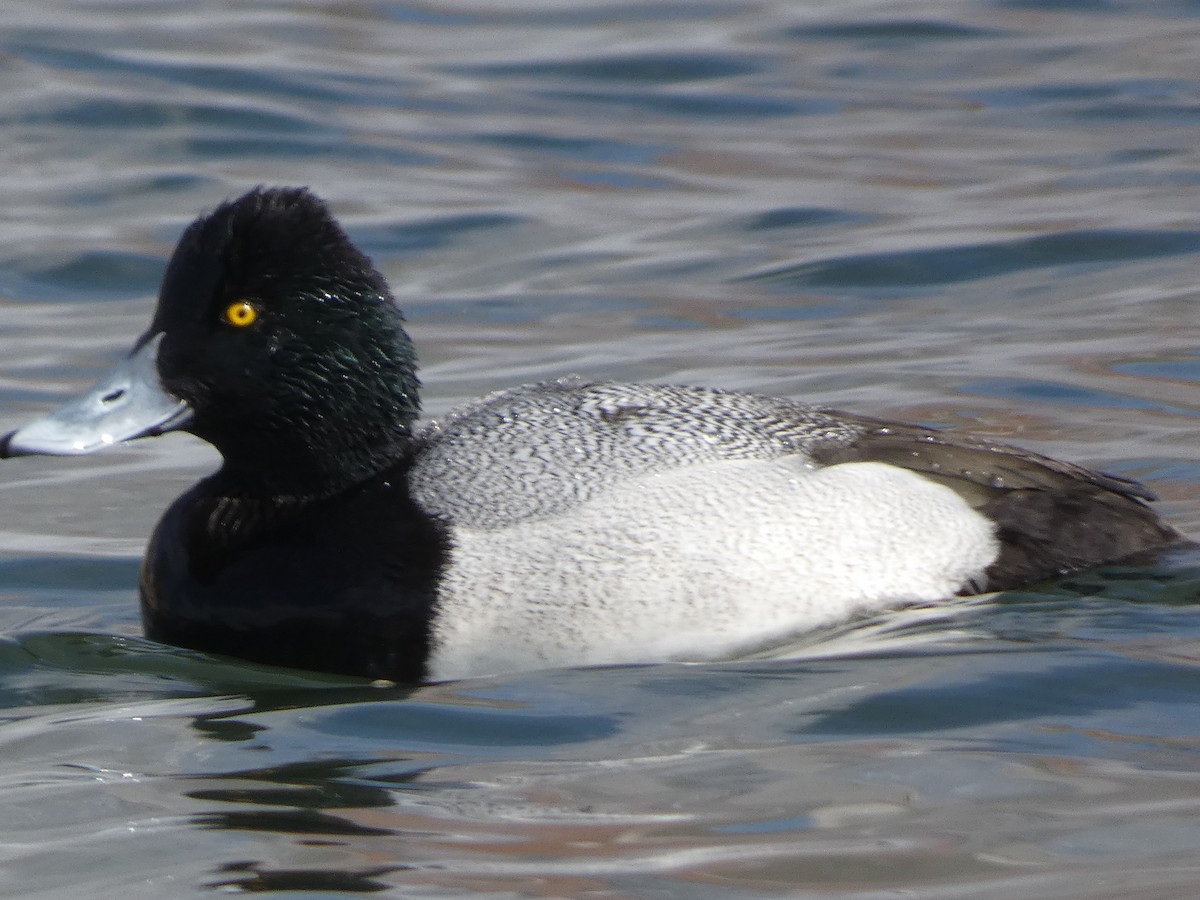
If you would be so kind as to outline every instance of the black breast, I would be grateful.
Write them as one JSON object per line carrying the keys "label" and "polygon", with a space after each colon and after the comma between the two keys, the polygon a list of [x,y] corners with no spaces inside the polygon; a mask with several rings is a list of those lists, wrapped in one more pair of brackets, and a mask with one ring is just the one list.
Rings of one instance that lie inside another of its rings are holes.
{"label": "black breast", "polygon": [[445,563],[447,540],[444,529],[411,501],[402,470],[385,473],[334,497],[311,501],[250,500],[221,497],[213,479],[202,482],[172,504],[157,528],[144,561],[141,582],[141,603],[146,636],[167,643],[275,665],[412,682],[424,678],[437,583]]}

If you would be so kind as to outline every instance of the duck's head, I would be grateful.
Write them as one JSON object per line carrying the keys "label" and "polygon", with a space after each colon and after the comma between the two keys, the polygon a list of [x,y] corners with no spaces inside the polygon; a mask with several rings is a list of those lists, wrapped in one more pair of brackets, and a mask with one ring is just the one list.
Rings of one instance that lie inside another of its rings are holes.
{"label": "duck's head", "polygon": [[402,453],[419,408],[413,348],[384,278],[353,244],[320,200],[304,189],[257,189],[197,219],[184,232],[166,269],[152,325],[117,369],[88,393],[55,412],[0,439],[0,455],[83,454],[114,443],[179,429],[187,430],[213,444],[225,458],[223,476],[248,493],[287,494],[328,491],[372,474]]}

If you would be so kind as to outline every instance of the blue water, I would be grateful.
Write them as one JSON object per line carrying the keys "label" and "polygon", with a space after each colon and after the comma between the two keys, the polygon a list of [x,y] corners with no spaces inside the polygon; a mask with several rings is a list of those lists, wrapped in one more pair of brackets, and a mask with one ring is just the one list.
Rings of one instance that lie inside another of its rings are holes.
{"label": "blue water", "polygon": [[[429,414],[501,386],[564,374],[724,385],[982,433],[1152,483],[1165,516],[1200,537],[1196,275],[1200,261],[1200,71],[1195,64],[1200,8],[1195,2],[626,2],[274,4],[48,3],[8,7],[0,34],[0,431],[19,425],[97,378],[146,326],[164,259],[190,218],[257,183],[307,184],[323,195],[392,280],[419,346]],[[4,461],[0,478],[0,897],[194,897],[222,891],[310,898],[372,892],[405,897],[1190,897],[1200,888],[1200,559],[1193,554],[1088,573],[998,597],[898,610],[807,636],[769,657],[727,663],[563,670],[404,689],[248,665],[149,643],[140,637],[135,584],[144,541],[165,504],[217,461],[199,441],[177,434],[87,459]]]}

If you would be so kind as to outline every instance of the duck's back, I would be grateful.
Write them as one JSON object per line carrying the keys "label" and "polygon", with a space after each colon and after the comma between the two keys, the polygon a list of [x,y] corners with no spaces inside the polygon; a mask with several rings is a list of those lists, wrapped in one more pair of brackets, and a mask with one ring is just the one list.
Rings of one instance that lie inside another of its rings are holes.
{"label": "duck's back", "polygon": [[446,420],[426,426],[411,481],[416,499],[432,511],[467,527],[497,528],[566,512],[632,479],[706,463],[795,457],[799,463],[816,464],[808,448],[851,444],[859,429],[821,410],[781,399],[698,387],[589,381],[566,378],[496,393],[452,412]]}
{"label": "duck's back", "polygon": [[977,508],[1022,489],[1053,493],[1093,490],[1129,501],[1132,508],[1147,508],[1139,501],[1154,499],[1153,493],[1137,482],[978,437],[878,419],[767,396],[692,386],[587,381],[571,377],[500,391],[451,412],[444,420],[430,423],[418,436],[410,480],[414,498],[433,513],[465,526],[494,528],[565,512],[631,479],[706,463],[790,458],[811,469],[853,462],[877,462],[915,472],[946,485]]}

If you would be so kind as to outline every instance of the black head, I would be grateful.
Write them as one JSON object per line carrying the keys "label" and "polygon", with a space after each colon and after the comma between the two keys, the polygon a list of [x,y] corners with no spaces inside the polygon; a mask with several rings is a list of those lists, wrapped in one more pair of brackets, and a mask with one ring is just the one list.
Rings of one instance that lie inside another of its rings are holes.
{"label": "black head", "polygon": [[193,415],[186,429],[216,446],[226,460],[222,475],[245,493],[277,494],[332,489],[375,472],[401,454],[419,409],[414,351],[384,277],[350,241],[321,200],[302,188],[259,189],[220,206],[191,224],[183,234],[165,272],[148,340],[161,333],[157,367],[162,387],[191,406]]}

